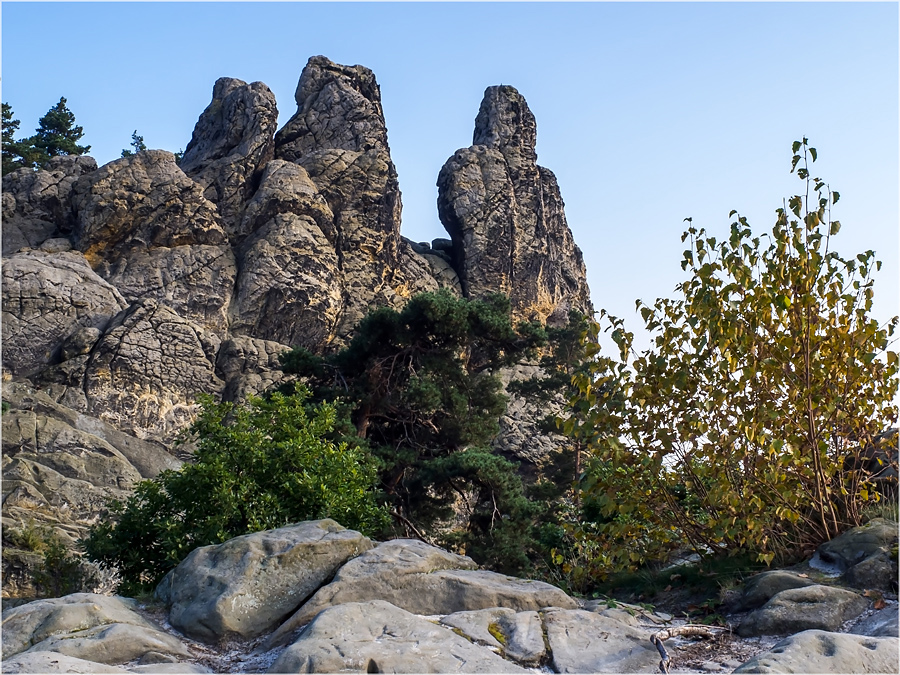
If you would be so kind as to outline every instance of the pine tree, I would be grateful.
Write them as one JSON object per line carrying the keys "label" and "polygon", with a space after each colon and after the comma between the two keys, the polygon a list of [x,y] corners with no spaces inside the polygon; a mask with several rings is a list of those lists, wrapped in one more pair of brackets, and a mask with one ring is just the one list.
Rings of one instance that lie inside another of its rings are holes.
{"label": "pine tree", "polygon": [[14,137],[20,125],[20,121],[12,118],[14,114],[10,104],[2,103],[2,176],[21,168],[33,166],[35,150],[29,139],[17,141]]}
{"label": "pine tree", "polygon": [[143,136],[138,135],[137,130],[135,130],[132,135],[131,145],[134,150],[123,149],[121,155],[123,157],[133,156],[135,153],[147,150],[147,147],[144,142]]}
{"label": "pine tree", "polygon": [[82,146],[77,143],[82,137],[84,133],[82,127],[75,125],[75,116],[68,108],[66,98],[62,96],[58,103],[41,118],[35,135],[31,139],[35,148],[42,154],[40,165],[53,156],[68,155],[81,155],[86,153],[90,150],[90,146]]}

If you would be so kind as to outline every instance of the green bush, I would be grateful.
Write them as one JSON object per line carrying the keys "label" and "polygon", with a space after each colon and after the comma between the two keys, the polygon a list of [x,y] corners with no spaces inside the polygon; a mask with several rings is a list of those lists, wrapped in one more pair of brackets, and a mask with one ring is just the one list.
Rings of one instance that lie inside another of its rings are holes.
{"label": "green bush", "polygon": [[165,471],[154,479],[140,482],[127,502],[110,504],[111,519],[96,525],[82,543],[90,559],[117,567],[122,576],[124,592],[136,592],[153,586],[196,547],[219,543],[243,534],[280,527],[293,522],[330,517],[345,526],[371,535],[380,532],[387,523],[387,509],[377,501],[375,463],[362,445],[333,440],[337,421],[335,406],[325,403],[313,405],[308,402],[309,391],[297,384],[292,394],[273,393],[268,399],[251,398],[248,405],[217,404],[209,397],[200,398],[202,410],[187,436],[197,441],[194,460],[175,471]]}
{"label": "green bush", "polygon": [[862,523],[866,509],[880,499],[865,461],[867,450],[882,431],[897,421],[898,356],[888,349],[898,318],[881,325],[872,317],[873,273],[880,267],[873,250],[845,259],[834,250],[833,241],[841,226],[830,214],[840,195],[819,178],[810,178],[808,159],[817,156],[805,139],[794,144],[792,165],[805,185],[804,195],[793,196],[778,214],[770,235],[754,236],[745,218],[737,216],[723,241],[691,225],[682,238],[690,243],[681,265],[691,276],[676,288],[681,297],[636,305],[654,342],[646,352],[631,355],[631,337],[620,320],[600,314],[620,351],[618,358],[595,355],[589,373],[577,373],[572,415],[560,422],[565,430],[585,443],[593,457],[581,481],[585,502],[596,511],[591,521],[571,523],[572,535],[599,543],[595,567],[610,570],[632,569],[686,544],[704,556],[751,553],[761,562],[800,557],[847,528]]}

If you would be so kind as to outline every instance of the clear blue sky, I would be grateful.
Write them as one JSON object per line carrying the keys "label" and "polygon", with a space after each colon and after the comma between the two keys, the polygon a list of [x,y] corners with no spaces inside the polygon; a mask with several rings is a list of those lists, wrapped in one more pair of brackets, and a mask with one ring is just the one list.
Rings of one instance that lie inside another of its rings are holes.
{"label": "clear blue sky", "polygon": [[474,120],[484,89],[493,84],[512,84],[525,96],[538,121],[538,163],[556,172],[576,241],[584,251],[594,303],[626,318],[637,329],[634,300],[669,296],[682,277],[680,236],[685,216],[714,233],[727,231],[729,210],[739,209],[759,232],[772,226],[774,209],[802,186],[789,172],[791,142],[806,134],[820,153],[814,171],[842,194],[834,215],[844,223],[835,247],[844,254],[875,248],[885,265],[876,286],[876,310],[882,320],[898,313],[898,147],[898,3],[26,3],[2,3],[2,100],[12,105],[24,135],[32,133],[39,117],[65,95],[99,164],[117,158],[136,128],[150,148],[184,149],[219,76],[266,82],[277,96],[281,125],[296,111],[293,95],[302,68],[311,55],[323,54],[342,64],[361,64],[373,69],[381,88],[391,148],[403,196],[403,235],[418,241],[444,235],[435,208],[437,171],[456,149],[471,145]]}

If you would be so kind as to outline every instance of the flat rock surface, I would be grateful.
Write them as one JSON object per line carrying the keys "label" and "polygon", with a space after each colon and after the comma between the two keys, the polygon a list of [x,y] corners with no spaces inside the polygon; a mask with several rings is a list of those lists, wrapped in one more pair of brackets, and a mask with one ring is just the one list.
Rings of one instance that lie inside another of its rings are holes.
{"label": "flat rock surface", "polygon": [[876,638],[814,630],[808,630],[787,638],[778,643],[769,651],[757,656],[738,667],[734,673],[818,673],[822,674],[841,673],[898,673],[898,644],[896,638]]}
{"label": "flat rock surface", "polygon": [[582,610],[551,610],[544,613],[544,623],[555,672],[563,673],[656,673],[660,655],[649,640],[650,632],[629,626],[613,618]]}
{"label": "flat rock surface", "polygon": [[175,637],[157,629],[122,623],[114,623],[49,637],[29,649],[35,652],[55,652],[86,660],[114,665],[127,663],[140,658],[150,652],[176,657],[187,658],[191,656],[185,645]]}
{"label": "flat rock surface", "polygon": [[344,528],[332,520],[324,519],[236,537],[222,544],[197,548],[164,578],[157,589],[157,595],[169,608],[169,620],[172,626],[191,637],[211,642],[227,636],[255,637],[275,627],[347,561],[372,547],[370,540],[357,532]]}
{"label": "flat rock surface", "polygon": [[743,636],[770,635],[787,635],[810,629],[836,631],[842,623],[858,616],[869,606],[869,602],[865,597],[846,589],[820,585],[806,587],[784,590],[775,595],[761,608],[754,611],[747,615],[738,628],[738,633]]}
{"label": "flat rock surface", "polygon": [[853,625],[849,632],[854,634],[872,637],[900,637],[900,630],[898,630],[898,604],[893,605],[877,610]]}
{"label": "flat rock surface", "polygon": [[543,582],[514,578],[492,572],[473,569],[476,565],[471,559],[453,554],[415,540],[394,540],[384,543],[341,568],[333,582],[319,591],[273,634],[269,644],[283,644],[289,634],[309,622],[321,609],[343,603],[387,599],[395,605],[415,614],[428,615],[444,615],[460,611],[504,607],[518,611],[535,610],[549,606],[575,608],[575,601],[557,588]]}
{"label": "flat rock surface", "polygon": [[27,652],[19,654],[2,662],[2,673],[17,674],[55,673],[69,673],[90,675],[95,674],[117,673],[124,674],[130,672],[121,667],[107,665],[55,652],[45,651],[41,652]]}
{"label": "flat rock surface", "polygon": [[385,601],[376,600],[362,603],[348,603],[327,609],[317,616],[296,641],[286,649],[268,671],[274,673],[331,673],[351,671],[363,672],[418,673],[514,673],[526,671],[497,655],[487,648],[476,645],[448,629],[398,608]]}
{"label": "flat rock surface", "polygon": [[526,666],[537,666],[545,656],[546,650],[543,638],[543,627],[540,615],[534,611],[518,612],[504,608],[494,608],[453,613],[441,619],[441,623],[461,631],[470,639],[497,649],[507,658]]}
{"label": "flat rock surface", "polygon": [[144,629],[156,628],[135,611],[136,602],[130,599],[86,593],[79,593],[57,598],[39,600],[6,610],[2,614],[2,655],[8,658],[52,637],[115,623],[131,624]]}

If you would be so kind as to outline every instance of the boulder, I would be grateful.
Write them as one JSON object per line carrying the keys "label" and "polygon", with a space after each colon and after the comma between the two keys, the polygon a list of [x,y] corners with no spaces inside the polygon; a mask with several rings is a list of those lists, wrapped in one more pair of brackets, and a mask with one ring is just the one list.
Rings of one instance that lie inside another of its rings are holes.
{"label": "boulder", "polygon": [[735,669],[734,673],[818,673],[822,674],[859,673],[894,673],[898,671],[896,638],[877,638],[835,633],[818,630],[807,630],[788,637],[775,645],[771,650],[758,655]]}
{"label": "boulder", "polygon": [[16,377],[28,377],[58,358],[59,344],[83,328],[104,329],[111,318],[127,306],[127,302],[117,290],[94,272],[80,253],[69,252],[52,254],[38,251],[26,251],[5,258],[2,270],[2,301],[3,367]]}
{"label": "boulder", "polygon": [[896,556],[885,550],[880,550],[852,566],[842,575],[842,582],[852,587],[864,590],[873,589],[896,593],[898,585],[898,568]]}
{"label": "boulder", "polygon": [[781,591],[794,588],[801,588],[814,585],[817,583],[805,576],[801,577],[798,573],[785,570],[772,570],[765,571],[750,578],[745,584],[736,611],[743,611],[755,609],[762,606]]}
{"label": "boulder", "polygon": [[274,158],[274,137],[278,114],[274,93],[262,82],[246,83],[238,79],[225,77],[217,80],[213,88],[212,101],[200,116],[179,165],[183,172],[203,188],[204,197],[216,205],[222,218],[225,229],[235,244],[240,242],[238,231],[243,215],[244,208],[255,192],[266,164]]}
{"label": "boulder", "polygon": [[867,599],[849,590],[821,585],[812,585],[807,587],[787,589],[778,593],[763,606],[747,615],[741,623],[736,632],[743,637],[766,635],[786,635],[810,629],[834,631],[844,622],[859,616],[867,608],[869,603]]}
{"label": "boulder", "polygon": [[5,660],[0,664],[3,673],[16,674],[55,673],[83,674],[88,675],[114,673],[126,674],[130,671],[123,668],[103,664],[50,651],[34,652],[29,651]]}
{"label": "boulder", "polygon": [[488,649],[474,644],[451,631],[381,600],[358,603],[348,603],[327,609],[319,614],[296,641],[285,650],[268,671],[274,673],[327,673],[348,672],[433,673],[512,673],[526,671],[505,660]]}
{"label": "boulder", "polygon": [[548,170],[535,164],[536,122],[523,97],[511,86],[487,87],[475,124],[472,147],[457,151],[442,168],[437,181],[439,216],[453,243],[453,256],[466,297],[480,297],[493,291],[509,295],[515,318],[566,323],[569,309],[576,309],[588,315],[592,313],[583,258],[566,223],[563,203],[555,176]]}
{"label": "boulder", "polygon": [[55,652],[90,661],[112,665],[123,664],[140,658],[149,652],[154,652],[187,659],[190,655],[185,645],[174,637],[155,628],[141,627],[124,623],[109,624],[49,637],[33,646],[30,651],[39,652]]}
{"label": "boulder", "polygon": [[470,558],[453,554],[416,540],[399,539],[384,542],[343,566],[329,585],[323,587],[268,639],[267,646],[286,644],[293,632],[309,622],[324,608],[345,603],[387,599],[396,606],[415,614],[428,615],[444,615],[461,611],[503,607],[519,611],[536,610],[546,606],[576,607],[576,602],[557,588],[543,582],[519,579],[492,572],[478,570]]}
{"label": "boulder", "polygon": [[127,624],[146,629],[155,628],[135,611],[137,603],[131,599],[86,593],[77,593],[58,598],[38,600],[3,611],[2,626],[2,651],[5,658],[11,657],[53,637],[113,624]]}
{"label": "boulder", "polygon": [[53,156],[42,170],[20,169],[3,177],[2,240],[2,253],[4,257],[23,248],[38,248],[50,239],[71,231],[74,221],[74,214],[71,203],[71,194],[75,182],[80,176],[97,170],[96,160],[87,156]]}
{"label": "boulder", "polygon": [[898,543],[898,523],[881,518],[876,518],[861,526],[856,527],[827,542],[823,543],[817,550],[819,557],[826,562],[834,565],[843,572],[874,554],[888,549]]}
{"label": "boulder", "polygon": [[858,622],[848,631],[853,634],[873,637],[900,637],[900,629],[898,629],[898,607],[896,603],[874,612]]}
{"label": "boulder", "polygon": [[500,651],[504,657],[527,667],[537,667],[546,656],[546,648],[543,637],[543,626],[539,614],[533,611],[519,612],[504,608],[488,609],[453,613],[442,618],[441,623],[462,632],[469,639]]}
{"label": "boulder", "polygon": [[172,153],[160,150],[147,150],[116,160],[79,179],[73,189],[73,202],[77,216],[74,236],[77,246],[100,275],[120,287],[128,300],[155,299],[167,304],[184,318],[224,332],[227,322],[227,310],[236,272],[235,265],[216,206],[203,196],[203,188],[185,175],[176,164]]}
{"label": "boulder", "polygon": [[357,532],[344,528],[332,520],[324,519],[236,537],[222,544],[197,548],[165,577],[155,593],[168,607],[170,624],[190,637],[211,642],[226,637],[255,637],[275,627],[334,574],[335,570],[347,561],[372,547],[370,540]]}
{"label": "boulder", "polygon": [[568,610],[554,609],[544,613],[544,624],[554,670],[559,673],[656,673],[660,655],[649,640],[649,634],[610,617],[582,610]]}

